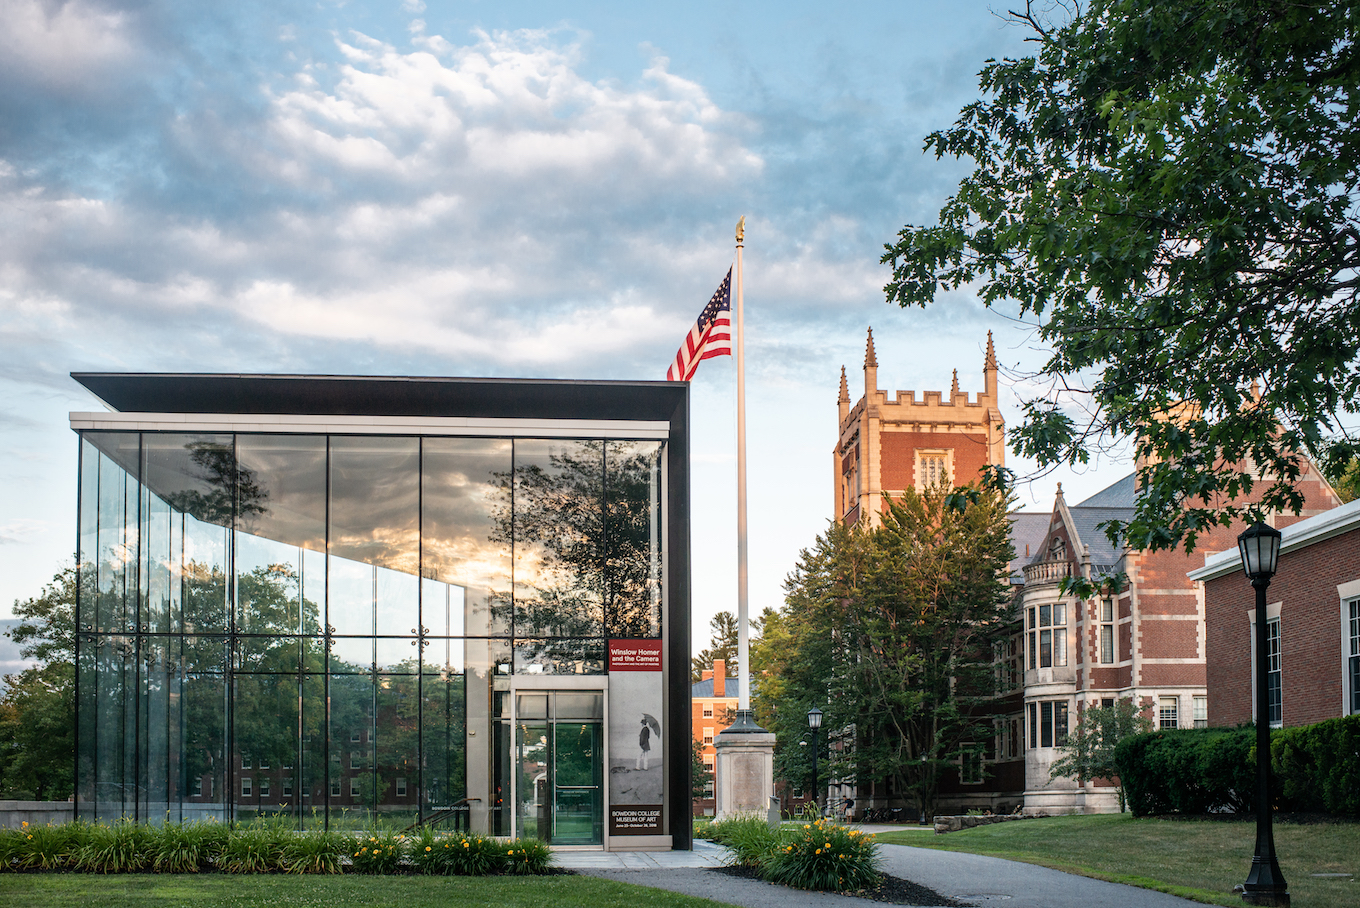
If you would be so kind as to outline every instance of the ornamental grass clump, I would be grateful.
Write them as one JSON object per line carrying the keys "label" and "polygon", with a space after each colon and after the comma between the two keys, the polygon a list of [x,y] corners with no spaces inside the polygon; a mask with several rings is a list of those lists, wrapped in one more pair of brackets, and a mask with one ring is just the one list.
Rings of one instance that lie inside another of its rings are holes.
{"label": "ornamental grass clump", "polygon": [[471,833],[460,833],[448,838],[449,854],[448,872],[458,875],[473,876],[481,876],[503,872],[507,857],[501,844],[494,839]]}
{"label": "ornamental grass clump", "polygon": [[284,839],[291,834],[272,824],[257,821],[247,826],[240,826],[233,830],[225,842],[218,860],[218,869],[231,873],[264,873],[286,870],[284,857],[285,847]]}
{"label": "ornamental grass clump", "polygon": [[405,836],[394,832],[374,831],[351,840],[350,855],[352,872],[371,874],[391,874],[397,872],[401,862],[405,856],[406,840]]}
{"label": "ornamental grass clump", "polygon": [[110,826],[100,823],[84,825],[73,841],[68,863],[73,870],[94,873],[135,873],[149,868],[154,860],[153,832],[147,825],[123,819]]}
{"label": "ornamental grass clump", "polygon": [[881,878],[878,866],[878,849],[871,835],[846,828],[823,819],[804,825],[788,834],[761,868],[761,877],[768,881],[801,889],[839,891],[859,891],[877,886]]}
{"label": "ornamental grass clump", "polygon": [[36,826],[24,823],[21,827],[14,858],[14,868],[20,870],[55,870],[67,867],[72,853],[79,845],[90,826],[85,822],[76,822]]}
{"label": "ornamental grass clump", "polygon": [[506,843],[505,871],[512,874],[541,874],[545,872],[553,860],[551,849],[541,841],[534,839],[518,839]]}
{"label": "ornamental grass clump", "polygon": [[350,842],[347,836],[314,828],[293,835],[284,842],[282,852],[283,867],[288,873],[303,874],[340,874],[343,869],[343,859]]}
{"label": "ornamental grass clump", "polygon": [[219,858],[230,835],[229,827],[212,820],[168,823],[153,829],[148,846],[151,854],[150,869],[159,873],[195,873],[210,867]]}
{"label": "ornamental grass clump", "polygon": [[758,816],[748,816],[721,820],[712,824],[714,840],[730,849],[735,863],[741,866],[759,869],[765,865],[781,844],[780,830],[771,826],[766,819]]}

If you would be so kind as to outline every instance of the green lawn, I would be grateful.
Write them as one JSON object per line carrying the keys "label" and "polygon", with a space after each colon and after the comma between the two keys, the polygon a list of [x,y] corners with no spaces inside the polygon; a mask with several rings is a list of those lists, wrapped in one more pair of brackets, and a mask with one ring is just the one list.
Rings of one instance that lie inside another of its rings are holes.
{"label": "green lawn", "polygon": [[584,876],[466,878],[462,877],[240,875],[207,874],[103,876],[71,873],[29,874],[0,874],[0,903],[23,908],[50,908],[97,905],[101,908],[341,908],[348,905],[369,908],[466,908],[577,908],[635,908],[642,903],[659,908],[717,908],[718,902]]}
{"label": "green lawn", "polygon": [[[1231,889],[1246,879],[1255,847],[1255,821],[1228,821],[1136,819],[1129,814],[1043,818],[1003,823],[936,836],[912,831],[881,833],[874,838],[880,842],[983,854],[1036,864],[1083,875],[1155,889],[1214,904],[1239,907],[1242,901]],[[1301,825],[1277,822],[1274,827],[1277,856],[1294,904],[1303,908],[1353,908],[1360,903],[1360,823]],[[1352,873],[1356,879],[1316,877],[1324,873]]]}

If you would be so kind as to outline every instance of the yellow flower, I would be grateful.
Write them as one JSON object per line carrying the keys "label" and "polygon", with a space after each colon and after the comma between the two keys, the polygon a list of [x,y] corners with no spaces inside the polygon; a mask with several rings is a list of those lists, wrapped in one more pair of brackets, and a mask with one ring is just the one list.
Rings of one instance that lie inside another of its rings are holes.
{"label": "yellow flower", "polygon": [[809,825],[805,824],[803,828],[806,830],[811,828]]}
{"label": "yellow flower", "polygon": [[30,824],[26,821],[23,821],[21,825],[23,826],[21,827],[26,827]]}
{"label": "yellow flower", "polygon": [[824,848],[828,849],[828,851],[831,847],[831,843],[827,842],[824,844]]}
{"label": "yellow flower", "polygon": [[463,844],[464,849],[469,847],[469,843],[465,841]]}
{"label": "yellow flower", "polygon": [[819,855],[822,853],[822,849],[818,848],[815,853]]}
{"label": "yellow flower", "polygon": [[425,849],[426,852],[428,852],[432,850],[431,846],[426,846]]}

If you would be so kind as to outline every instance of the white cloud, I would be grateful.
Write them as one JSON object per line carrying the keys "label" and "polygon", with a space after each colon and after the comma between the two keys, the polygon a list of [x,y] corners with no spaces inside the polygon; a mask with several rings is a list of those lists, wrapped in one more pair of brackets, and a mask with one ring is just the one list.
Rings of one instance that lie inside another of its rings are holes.
{"label": "white cloud", "polygon": [[104,75],[129,62],[134,55],[135,47],[129,28],[129,16],[125,12],[105,9],[91,0],[69,0],[60,3],[47,0],[0,0],[0,60],[8,61],[3,67],[24,71],[48,87],[67,91],[88,89]]}

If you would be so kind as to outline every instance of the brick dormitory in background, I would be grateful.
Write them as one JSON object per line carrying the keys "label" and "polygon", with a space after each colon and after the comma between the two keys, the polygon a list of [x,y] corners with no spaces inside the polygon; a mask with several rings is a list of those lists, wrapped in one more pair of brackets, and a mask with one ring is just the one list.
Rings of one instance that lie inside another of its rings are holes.
{"label": "brick dormitory in background", "polygon": [[312,376],[82,374],[74,377],[110,410],[70,414],[79,442],[76,816],[86,819],[227,820],[278,814],[304,827],[442,819],[453,828],[610,850],[690,848],[688,392],[687,384]]}
{"label": "brick dormitory in background", "polygon": [[[941,783],[939,811],[947,813],[986,808],[999,812],[1102,812],[1118,810],[1117,791],[1108,784],[1049,778],[1049,769],[1083,708],[1132,697],[1160,729],[1229,724],[1249,720],[1249,687],[1239,675],[1250,670],[1245,604],[1254,594],[1238,568],[1218,570],[1224,592],[1207,594],[1198,568],[1234,559],[1240,523],[1201,532],[1194,553],[1132,551],[1109,542],[1100,524],[1131,519],[1137,500],[1136,471],[1094,495],[1069,506],[1060,485],[1050,512],[1013,512],[1010,516],[1015,557],[1010,566],[1015,608],[1011,633],[994,654],[1000,691],[996,732],[979,765],[960,756],[957,769]],[[983,365],[984,391],[971,395],[960,389],[956,370],[950,393],[899,391],[893,396],[877,387],[878,362],[871,331],[866,344],[863,397],[852,403],[843,370],[838,397],[839,433],[833,456],[834,517],[846,524],[876,525],[887,498],[941,479],[958,486],[979,478],[987,465],[1004,466],[1004,421],[1000,411],[996,357],[989,335]],[[1286,722],[1300,724],[1335,714],[1342,702],[1353,703],[1360,654],[1360,617],[1360,572],[1355,570],[1360,533],[1348,530],[1282,557],[1280,572],[1270,591],[1271,603],[1283,603],[1281,639]],[[1286,532],[1286,553],[1317,537],[1292,526],[1337,520],[1339,498],[1315,466],[1305,460],[1296,485],[1306,501],[1301,515],[1274,515],[1272,523]],[[859,808],[915,806],[910,796],[888,790],[881,780],[838,780],[830,793],[833,802],[855,801]],[[1119,592],[1086,600],[1058,593],[1064,578],[1118,576],[1128,581]],[[1302,582],[1309,546],[1318,546],[1317,561],[1332,559],[1309,588],[1307,607],[1295,605],[1300,626],[1290,631],[1290,598]],[[1313,669],[1328,679],[1319,691],[1303,692]],[[1309,705],[1325,699],[1332,713]]]}

